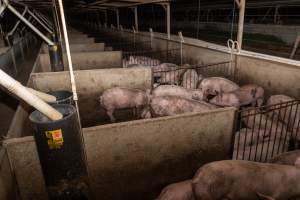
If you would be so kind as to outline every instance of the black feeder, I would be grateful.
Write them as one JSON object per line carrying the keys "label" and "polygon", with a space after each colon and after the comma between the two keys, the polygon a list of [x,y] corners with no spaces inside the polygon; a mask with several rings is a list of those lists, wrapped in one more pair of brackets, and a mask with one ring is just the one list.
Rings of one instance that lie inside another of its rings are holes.
{"label": "black feeder", "polygon": [[59,51],[59,47],[57,43],[53,44],[55,45],[49,46],[49,52],[51,67],[52,71],[56,72],[60,71],[64,71],[63,59],[61,53]]}
{"label": "black feeder", "polygon": [[76,109],[71,105],[61,104],[59,105],[53,105],[54,108],[64,115],[63,119],[55,121],[52,121],[47,117],[37,110],[31,113],[29,117],[34,126],[34,136],[42,169],[49,197],[49,199],[88,199],[88,184],[87,171],[84,160],[84,153]]}

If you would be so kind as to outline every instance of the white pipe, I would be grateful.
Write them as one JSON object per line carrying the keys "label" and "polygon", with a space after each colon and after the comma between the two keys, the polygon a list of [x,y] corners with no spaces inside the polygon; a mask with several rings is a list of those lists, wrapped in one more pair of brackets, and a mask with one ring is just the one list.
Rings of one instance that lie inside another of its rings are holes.
{"label": "white pipe", "polygon": [[135,23],[135,29],[138,33],[139,31],[138,18],[138,12],[137,7],[132,8],[134,9]]}
{"label": "white pipe", "polygon": [[70,76],[72,89],[73,95],[74,102],[75,101],[79,100],[78,99],[76,85],[73,69],[71,57],[69,42],[68,35],[66,27],[65,17],[64,12],[62,0],[58,0],[60,12],[62,27],[64,38],[66,49],[67,58],[68,62]]}
{"label": "white pipe", "polygon": [[244,24],[245,8],[246,4],[246,0],[236,0],[237,5],[238,3],[239,9],[239,17],[238,28],[238,32],[237,41],[239,44],[240,49],[242,49],[243,38]]}
{"label": "white pipe", "polygon": [[38,97],[33,94],[28,90],[20,83],[12,78],[8,75],[2,70],[0,70],[0,84],[10,92],[14,94],[18,97],[25,101],[27,103],[32,106],[45,115],[52,120],[59,120],[63,118],[63,115]]}
{"label": "white pipe", "polygon": [[172,38],[171,37],[171,20],[170,22],[171,18],[170,4],[169,2],[166,6],[167,20],[167,31],[168,39]]}
{"label": "white pipe", "polygon": [[8,9],[13,13],[20,19],[30,28],[36,33],[49,45],[53,46],[55,44],[41,32],[31,23],[26,19],[13,7],[6,1],[8,0],[5,0],[4,3],[6,3]]}
{"label": "white pipe", "polygon": [[47,93],[42,92],[35,90],[31,88],[27,88],[31,93],[37,96],[44,101],[49,103],[53,103],[57,101],[55,100],[57,100],[55,96],[47,94]]}

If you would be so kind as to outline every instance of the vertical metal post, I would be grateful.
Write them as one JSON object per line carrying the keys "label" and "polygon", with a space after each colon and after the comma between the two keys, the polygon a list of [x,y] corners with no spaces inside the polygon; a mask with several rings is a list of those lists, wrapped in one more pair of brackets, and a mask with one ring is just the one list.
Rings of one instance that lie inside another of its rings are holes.
{"label": "vertical metal post", "polygon": [[167,21],[167,31],[168,39],[172,38],[171,37],[171,21],[170,23],[171,18],[170,3],[167,3],[166,6],[166,11],[167,19],[166,17]]}
{"label": "vertical metal post", "polygon": [[242,49],[243,37],[244,26],[244,22],[245,10],[246,0],[235,0],[235,1],[237,4],[239,8],[239,17],[238,30],[237,41],[239,45],[239,50]]}
{"label": "vertical metal post", "polygon": [[116,14],[117,26],[118,31],[120,28],[120,22],[119,13],[119,9],[114,10],[116,11]]}
{"label": "vertical metal post", "polygon": [[181,65],[183,65],[183,47],[184,39],[182,33],[183,32],[178,32],[178,33],[180,40],[180,51]]}
{"label": "vertical metal post", "polygon": [[137,7],[134,7],[133,9],[134,13],[135,23],[135,28],[136,32],[139,32],[138,18],[138,12]]}
{"label": "vertical metal post", "polygon": [[105,22],[107,28],[108,20],[108,14],[106,9],[104,12],[105,18]]}
{"label": "vertical metal post", "polygon": [[150,33],[150,46],[152,50],[153,47],[153,32],[152,28],[149,29]]}

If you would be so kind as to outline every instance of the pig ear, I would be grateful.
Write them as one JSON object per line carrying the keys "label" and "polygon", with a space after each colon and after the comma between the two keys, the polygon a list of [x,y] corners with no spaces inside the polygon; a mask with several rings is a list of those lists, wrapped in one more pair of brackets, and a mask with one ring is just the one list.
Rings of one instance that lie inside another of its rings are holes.
{"label": "pig ear", "polygon": [[258,192],[256,193],[259,200],[275,200],[273,197],[262,194]]}

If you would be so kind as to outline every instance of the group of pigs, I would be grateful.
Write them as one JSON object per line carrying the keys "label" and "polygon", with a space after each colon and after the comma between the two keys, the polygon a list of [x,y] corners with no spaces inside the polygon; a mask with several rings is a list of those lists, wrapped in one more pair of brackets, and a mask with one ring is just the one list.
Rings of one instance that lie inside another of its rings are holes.
{"label": "group of pigs", "polygon": [[[210,78],[205,78],[199,83],[195,89],[186,88],[182,86],[172,85],[159,85],[152,90],[144,91],[136,89],[119,87],[111,88],[103,92],[102,96],[100,98],[100,104],[106,111],[112,122],[116,120],[113,114],[114,110],[128,108],[140,108],[144,111],[141,112],[139,117],[146,118],[168,116],[192,112],[200,112],[218,108],[218,106],[223,106],[221,107],[230,106],[238,107],[251,104],[253,106],[262,104],[264,95],[264,90],[262,87],[255,85],[247,85],[240,87],[235,83],[227,79],[220,77],[208,77]],[[209,96],[215,96],[209,100]]]}
{"label": "group of pigs", "polygon": [[280,200],[295,199],[300,197],[300,151],[291,151],[275,157],[268,163],[260,163],[251,161],[231,160],[219,161],[208,163],[200,168],[192,179],[177,183],[171,184],[163,189],[157,200],[254,200],[258,199],[275,200]]}
{"label": "group of pigs", "polygon": [[[265,110],[260,110],[260,108],[252,109],[245,109],[242,113],[241,120],[246,127],[238,131],[235,136],[235,141],[233,157],[237,159],[243,159],[246,157],[250,160],[261,159],[267,160],[271,158],[273,153],[287,151],[290,139],[296,141],[300,141],[300,109],[298,105],[288,102],[293,102],[294,99],[285,95],[273,95],[266,102]],[[287,103],[285,105],[281,103]]]}

